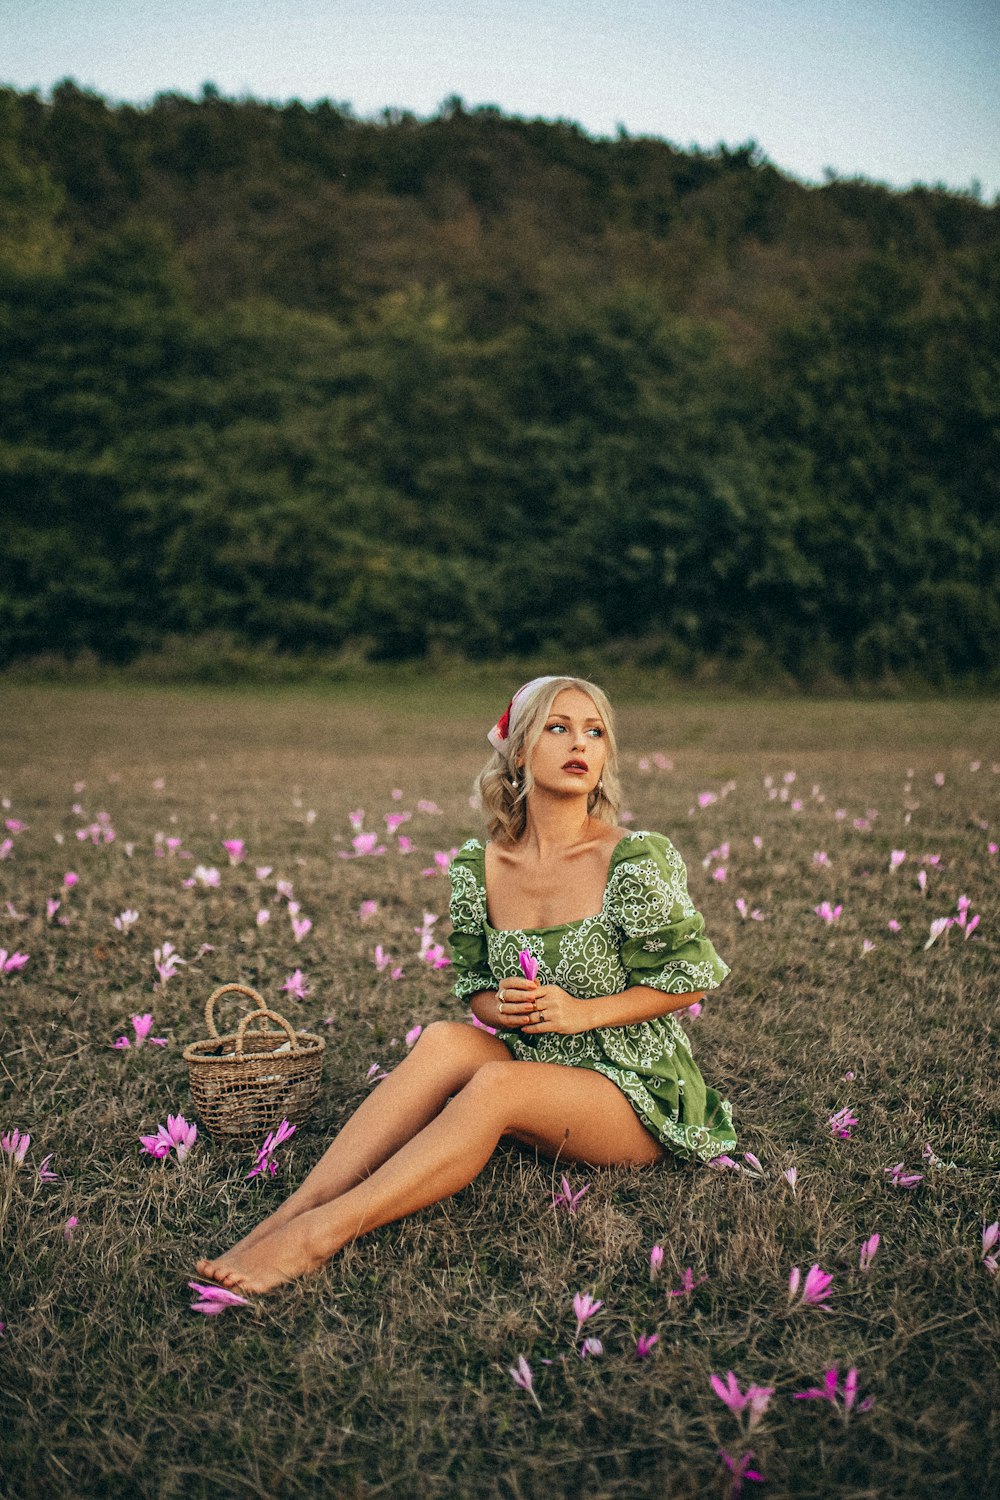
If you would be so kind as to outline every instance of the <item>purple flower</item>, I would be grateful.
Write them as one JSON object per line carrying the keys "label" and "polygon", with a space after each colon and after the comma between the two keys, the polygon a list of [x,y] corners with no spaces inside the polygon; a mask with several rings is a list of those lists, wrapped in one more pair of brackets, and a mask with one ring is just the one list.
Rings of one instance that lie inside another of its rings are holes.
{"label": "purple flower", "polygon": [[559,1192],[552,1195],[551,1207],[564,1207],[569,1214],[575,1212],[580,1201],[589,1188],[590,1184],[585,1184],[581,1189],[574,1193],[566,1176],[564,1174],[561,1179],[561,1186]]}
{"label": "purple flower", "polygon": [[524,977],[531,981],[536,981],[538,970],[538,960],[527,950],[521,950],[518,955],[519,963]]}
{"label": "purple flower", "polygon": [[306,977],[298,967],[285,980],[281,987],[282,991],[301,1001],[305,999],[311,992],[306,982]]}
{"label": "purple flower", "polygon": [[[836,1407],[839,1399],[843,1404],[843,1414],[845,1423],[855,1405],[857,1393],[858,1377],[856,1368],[852,1367],[848,1370],[842,1383],[838,1380],[838,1372],[836,1366],[824,1371],[824,1383],[822,1387],[812,1387],[803,1392],[793,1394],[793,1400],[819,1399],[827,1401]],[[858,1404],[858,1411],[867,1411],[873,1404],[874,1398],[868,1397]]]}
{"label": "purple flower", "polygon": [[893,1186],[909,1190],[916,1188],[923,1180],[923,1174],[906,1172],[904,1163],[900,1162],[889,1168],[884,1169],[884,1174],[889,1176]]}
{"label": "purple flower", "polygon": [[655,1281],[659,1276],[661,1271],[664,1254],[663,1248],[658,1244],[652,1247],[649,1258],[649,1277],[650,1281]]}
{"label": "purple flower", "polygon": [[38,1175],[41,1183],[46,1184],[54,1182],[58,1180],[58,1174],[51,1170],[49,1165],[53,1158],[54,1153],[49,1153],[42,1161],[38,1168]]}
{"label": "purple flower", "polygon": [[828,923],[832,923],[839,920],[843,910],[842,903],[833,908],[828,900],[825,900],[814,908],[815,913]]}
{"label": "purple flower", "polygon": [[412,1047],[418,1039],[423,1029],[423,1025],[418,1023],[405,1033],[404,1039],[407,1047]]}
{"label": "purple flower", "polygon": [[578,1339],[585,1322],[590,1318],[604,1305],[603,1301],[592,1299],[588,1293],[577,1293],[573,1300],[573,1308],[577,1321],[575,1337]]}
{"label": "purple flower", "polygon": [[719,1397],[736,1415],[741,1413],[749,1407],[748,1425],[751,1429],[757,1425],[764,1413],[775,1388],[748,1386],[746,1393],[741,1392],[734,1372],[729,1370],[724,1381],[714,1373],[710,1377],[711,1385]]}
{"label": "purple flower", "polygon": [[[807,1274],[797,1306],[813,1306],[825,1307],[826,1301],[830,1294],[829,1287],[832,1280],[832,1275],[824,1272],[816,1263]],[[794,1266],[789,1277],[789,1303],[794,1305],[801,1281],[801,1273],[799,1267]]]}
{"label": "purple flower", "polygon": [[991,1225],[983,1227],[982,1236],[982,1263],[991,1275],[997,1275],[1000,1268],[1000,1262],[997,1257],[991,1253],[1000,1240],[1000,1222],[994,1221]]}
{"label": "purple flower", "polygon": [[216,1316],[227,1308],[248,1305],[248,1299],[215,1284],[207,1285],[191,1281],[186,1284],[196,1294],[197,1300],[191,1303],[191,1310],[210,1316]]}
{"label": "purple flower", "polygon": [[77,1216],[73,1215],[68,1218],[63,1228],[63,1236],[67,1243],[71,1242],[79,1221]]}
{"label": "purple flower", "polygon": [[687,1295],[706,1280],[707,1275],[695,1280],[692,1269],[686,1266],[682,1271],[681,1288],[668,1290],[668,1295],[675,1297]]}
{"label": "purple flower", "polygon": [[788,1183],[792,1190],[794,1196],[798,1175],[796,1167],[792,1166],[785,1170],[782,1174]]}
{"label": "purple flower", "polygon": [[518,1355],[518,1366],[510,1368],[509,1373],[517,1386],[527,1392],[532,1398],[539,1411],[543,1410],[533,1387],[533,1373],[529,1364],[523,1355]]}
{"label": "purple flower", "polygon": [[595,1337],[588,1337],[583,1342],[579,1351],[581,1359],[589,1357],[596,1357],[602,1355],[604,1351],[604,1347],[600,1339]]}
{"label": "purple flower", "polygon": [[16,1128],[12,1132],[0,1136],[0,1150],[9,1155],[16,1166],[22,1165],[30,1145],[31,1137],[29,1133],[20,1133]]}
{"label": "purple flower", "polygon": [[658,1333],[640,1335],[636,1342],[635,1353],[636,1360],[646,1359],[659,1339]]}
{"label": "purple flower", "polygon": [[230,865],[235,866],[244,860],[246,853],[246,848],[245,841],[241,839],[229,839],[223,841],[223,846],[227,853],[229,859]]}
{"label": "purple flower", "polygon": [[754,1456],[752,1452],[748,1451],[735,1457],[720,1448],[719,1455],[732,1477],[730,1492],[732,1500],[737,1500],[742,1492],[743,1481],[747,1479],[756,1482],[764,1482],[763,1474],[749,1467],[749,1463]]}
{"label": "purple flower", "polygon": [[159,1125],[155,1136],[139,1136],[144,1150],[157,1159],[165,1159],[173,1148],[176,1152],[178,1161],[183,1161],[196,1140],[198,1132],[196,1124],[189,1124],[183,1115],[168,1115],[166,1126]]}
{"label": "purple flower", "polygon": [[6,949],[0,948],[0,975],[16,972],[22,968],[28,963],[30,954],[15,952],[9,955]]}
{"label": "purple flower", "polygon": [[862,1272],[866,1272],[870,1269],[878,1249],[880,1241],[880,1235],[875,1233],[862,1243],[860,1249],[859,1268]]}
{"label": "purple flower", "polygon": [[851,1139],[851,1127],[859,1123],[858,1118],[853,1115],[848,1107],[846,1107],[828,1117],[828,1126],[836,1137],[843,1139]]}
{"label": "purple flower", "polygon": [[277,1148],[291,1138],[297,1127],[288,1123],[287,1119],[282,1119],[277,1129],[267,1135],[262,1146],[258,1151],[255,1164],[246,1175],[248,1179],[268,1171],[273,1177],[277,1170],[273,1158]]}

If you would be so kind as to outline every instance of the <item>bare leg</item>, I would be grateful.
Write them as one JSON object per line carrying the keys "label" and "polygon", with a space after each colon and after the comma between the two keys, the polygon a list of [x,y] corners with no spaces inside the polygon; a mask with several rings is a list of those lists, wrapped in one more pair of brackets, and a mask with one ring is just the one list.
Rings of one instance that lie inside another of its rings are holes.
{"label": "bare leg", "polygon": [[364,1181],[279,1228],[255,1246],[198,1264],[200,1272],[227,1286],[260,1293],[317,1268],[348,1241],[457,1192],[478,1174],[505,1133],[536,1146],[547,1155],[599,1165],[652,1163],[662,1158],[663,1149],[643,1126],[623,1094],[609,1079],[584,1069],[510,1060],[483,1064],[457,1096],[442,1111]]}
{"label": "bare leg", "polygon": [[[504,1044],[485,1031],[460,1022],[438,1021],[427,1026],[408,1055],[361,1103],[308,1176],[280,1207],[233,1247],[231,1254],[246,1249],[304,1211],[311,1210],[350,1189],[374,1171],[441,1111],[450,1096],[458,1092],[485,1062],[511,1059]],[[204,1275],[203,1262],[198,1262],[198,1271]]]}

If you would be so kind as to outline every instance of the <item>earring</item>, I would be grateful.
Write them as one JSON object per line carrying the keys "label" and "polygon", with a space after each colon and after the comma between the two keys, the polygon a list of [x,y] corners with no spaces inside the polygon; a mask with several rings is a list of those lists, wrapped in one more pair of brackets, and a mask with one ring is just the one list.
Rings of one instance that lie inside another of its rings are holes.
{"label": "earring", "polygon": [[597,782],[596,790],[598,794],[603,794],[603,777]]}

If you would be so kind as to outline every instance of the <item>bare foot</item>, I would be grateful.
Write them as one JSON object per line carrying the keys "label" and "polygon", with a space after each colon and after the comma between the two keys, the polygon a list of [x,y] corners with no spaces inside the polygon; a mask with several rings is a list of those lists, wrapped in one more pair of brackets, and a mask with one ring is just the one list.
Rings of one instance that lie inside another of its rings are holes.
{"label": "bare foot", "polygon": [[227,1252],[227,1257],[245,1251],[295,1218],[297,1214],[307,1210],[303,1209],[286,1212],[287,1205],[284,1205],[256,1226]]}
{"label": "bare foot", "polygon": [[198,1274],[229,1289],[254,1294],[265,1293],[300,1276],[319,1269],[328,1257],[317,1249],[314,1229],[307,1221],[309,1214],[302,1214],[249,1247],[228,1252],[216,1260],[201,1259],[195,1264]]}

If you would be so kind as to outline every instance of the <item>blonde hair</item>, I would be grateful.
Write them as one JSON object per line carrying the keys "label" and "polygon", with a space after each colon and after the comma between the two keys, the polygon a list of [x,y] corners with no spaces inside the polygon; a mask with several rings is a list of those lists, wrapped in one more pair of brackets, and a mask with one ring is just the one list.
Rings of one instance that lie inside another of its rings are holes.
{"label": "blonde hair", "polygon": [[[603,721],[605,732],[606,758],[599,788],[595,788],[588,798],[588,813],[596,819],[613,825],[617,824],[622,795],[618,774],[618,754],[613,711],[604,691],[592,682],[571,676],[543,678],[519,697],[510,717],[507,737],[499,750],[494,749],[474,783],[487,823],[488,838],[502,842],[516,842],[525,831],[527,812],[527,797],[534,785],[530,767],[530,755],[542,734],[556,696],[567,688],[576,688],[590,697]],[[518,767],[517,760],[523,754],[523,768]]]}

